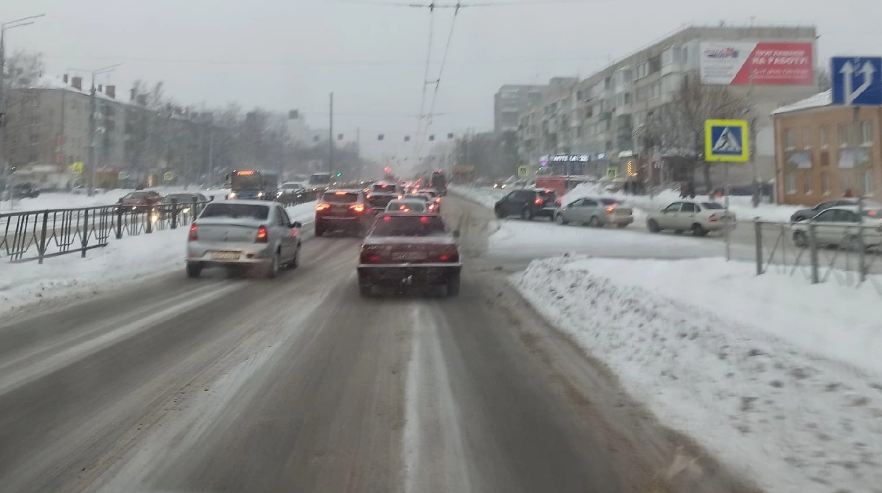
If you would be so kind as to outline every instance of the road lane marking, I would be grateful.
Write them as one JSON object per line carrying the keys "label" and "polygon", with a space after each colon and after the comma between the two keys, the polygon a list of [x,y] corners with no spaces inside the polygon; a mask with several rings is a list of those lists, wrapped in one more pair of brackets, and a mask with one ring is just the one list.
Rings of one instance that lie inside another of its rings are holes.
{"label": "road lane marking", "polygon": [[440,329],[433,317],[421,306],[415,306],[411,313],[411,326],[414,330],[411,340],[411,356],[408,364],[405,397],[405,424],[402,449],[405,472],[405,493],[420,493],[430,491],[448,491],[465,492],[472,491],[463,445],[462,431],[459,424],[459,412],[450,386],[449,377],[438,333]]}

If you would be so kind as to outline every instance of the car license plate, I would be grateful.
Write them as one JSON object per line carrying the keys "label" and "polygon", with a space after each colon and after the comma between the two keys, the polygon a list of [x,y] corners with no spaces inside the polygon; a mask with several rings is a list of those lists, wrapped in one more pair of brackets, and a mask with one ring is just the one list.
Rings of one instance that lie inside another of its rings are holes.
{"label": "car license plate", "polygon": [[411,261],[426,260],[427,256],[426,252],[421,252],[418,251],[414,252],[403,252],[397,253],[396,257],[402,261]]}
{"label": "car license plate", "polygon": [[240,252],[234,251],[216,251],[211,253],[214,260],[238,260],[240,256]]}

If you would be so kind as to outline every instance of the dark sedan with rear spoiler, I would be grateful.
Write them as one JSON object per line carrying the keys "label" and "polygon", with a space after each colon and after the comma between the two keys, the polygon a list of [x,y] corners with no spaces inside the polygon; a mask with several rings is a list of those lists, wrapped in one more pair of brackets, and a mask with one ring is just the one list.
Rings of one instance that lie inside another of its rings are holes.
{"label": "dark sedan with rear spoiler", "polygon": [[459,292],[462,263],[456,239],[459,234],[448,232],[440,216],[436,214],[413,214],[389,212],[379,218],[361,246],[358,268],[358,281],[361,294],[367,296],[374,294],[376,289],[384,287],[401,290],[413,287],[443,287],[448,296],[456,296]]}

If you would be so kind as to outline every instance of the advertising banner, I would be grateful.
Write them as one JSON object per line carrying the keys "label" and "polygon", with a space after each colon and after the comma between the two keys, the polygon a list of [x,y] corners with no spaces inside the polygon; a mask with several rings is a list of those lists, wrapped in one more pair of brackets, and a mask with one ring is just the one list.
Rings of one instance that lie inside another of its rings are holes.
{"label": "advertising banner", "polygon": [[700,48],[700,69],[702,82],[706,84],[739,85],[810,85],[814,84],[813,73],[813,46],[811,42],[798,42],[778,41],[770,42],[760,41],[758,42],[702,42]]}

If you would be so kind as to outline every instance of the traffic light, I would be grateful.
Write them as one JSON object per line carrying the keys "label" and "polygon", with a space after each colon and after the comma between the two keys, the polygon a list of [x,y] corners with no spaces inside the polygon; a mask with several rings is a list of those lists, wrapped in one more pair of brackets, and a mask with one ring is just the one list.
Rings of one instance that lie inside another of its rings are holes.
{"label": "traffic light", "polygon": [[378,134],[377,139],[379,141],[385,140],[384,139],[384,134],[380,133],[382,134]]}
{"label": "traffic light", "polygon": [[433,133],[431,136],[430,134],[428,140],[430,141],[434,141],[435,139],[435,137]]}
{"label": "traffic light", "polygon": [[337,171],[335,176],[338,178],[342,177],[343,174],[342,171]]}
{"label": "traffic light", "polygon": [[408,135],[404,137],[404,141],[407,142],[411,141],[410,140],[410,136]]}

